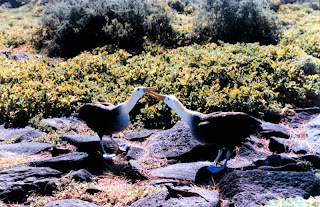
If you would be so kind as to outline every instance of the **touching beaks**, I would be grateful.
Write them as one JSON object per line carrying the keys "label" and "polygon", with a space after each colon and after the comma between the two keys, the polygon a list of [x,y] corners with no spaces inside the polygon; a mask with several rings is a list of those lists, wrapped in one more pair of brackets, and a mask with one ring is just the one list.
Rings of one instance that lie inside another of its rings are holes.
{"label": "touching beaks", "polygon": [[147,87],[143,88],[144,93],[148,93],[151,92],[156,91],[159,89],[156,87]]}
{"label": "touching beaks", "polygon": [[165,95],[161,95],[153,92],[150,92],[147,94],[159,100],[164,101],[164,100],[166,96]]}

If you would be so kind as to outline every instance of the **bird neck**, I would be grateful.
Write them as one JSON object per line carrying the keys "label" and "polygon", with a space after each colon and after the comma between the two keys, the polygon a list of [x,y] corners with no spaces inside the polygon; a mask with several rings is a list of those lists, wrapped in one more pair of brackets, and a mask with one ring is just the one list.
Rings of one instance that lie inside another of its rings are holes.
{"label": "bird neck", "polygon": [[183,121],[185,121],[191,128],[193,120],[193,115],[197,112],[194,112],[190,110],[189,110],[182,105],[178,104],[172,104],[174,105],[169,105],[169,107],[175,111],[180,117]]}
{"label": "bird neck", "polygon": [[129,98],[128,100],[118,105],[117,108],[123,113],[129,113],[133,108],[137,102],[140,98],[142,96],[139,96],[133,93]]}

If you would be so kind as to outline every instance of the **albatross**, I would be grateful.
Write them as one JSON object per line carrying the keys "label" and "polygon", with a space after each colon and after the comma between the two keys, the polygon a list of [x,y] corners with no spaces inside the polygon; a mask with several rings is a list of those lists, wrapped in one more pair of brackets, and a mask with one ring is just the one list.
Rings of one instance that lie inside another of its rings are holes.
{"label": "albatross", "polygon": [[131,95],[127,101],[115,106],[115,105],[108,103],[96,102],[83,104],[79,109],[78,118],[82,119],[88,126],[90,128],[97,133],[100,139],[100,144],[102,149],[103,157],[108,160],[109,159],[113,159],[117,156],[112,153],[106,153],[104,148],[102,139],[104,135],[109,135],[111,139],[120,151],[126,151],[129,145],[123,144],[119,144],[114,140],[112,134],[120,132],[127,128],[130,120],[129,113],[133,108],[138,100],[146,93],[151,92],[158,89],[155,87],[136,87]]}
{"label": "albatross", "polygon": [[[181,117],[182,120],[186,122],[190,129],[193,137],[200,142],[205,144],[218,146],[220,149],[212,165],[208,166],[207,168],[210,172],[215,173],[225,169],[231,154],[230,150],[242,143],[243,140],[251,134],[254,134],[262,130],[261,123],[259,120],[243,112],[216,112],[208,114],[199,113],[185,108],[181,102],[173,95],[161,95],[150,91],[149,95],[164,102]],[[223,165],[219,167],[215,166],[223,152],[223,149],[227,150],[226,155],[226,159]]]}

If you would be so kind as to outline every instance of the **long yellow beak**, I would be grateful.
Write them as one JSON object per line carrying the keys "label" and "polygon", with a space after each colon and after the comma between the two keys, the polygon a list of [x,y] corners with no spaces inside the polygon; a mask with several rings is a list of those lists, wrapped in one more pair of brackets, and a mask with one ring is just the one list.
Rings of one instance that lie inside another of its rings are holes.
{"label": "long yellow beak", "polygon": [[147,94],[159,100],[164,101],[164,100],[166,96],[158,94],[153,92],[150,92]]}
{"label": "long yellow beak", "polygon": [[156,87],[147,87],[143,88],[144,93],[148,93],[151,92],[156,91],[159,89]]}

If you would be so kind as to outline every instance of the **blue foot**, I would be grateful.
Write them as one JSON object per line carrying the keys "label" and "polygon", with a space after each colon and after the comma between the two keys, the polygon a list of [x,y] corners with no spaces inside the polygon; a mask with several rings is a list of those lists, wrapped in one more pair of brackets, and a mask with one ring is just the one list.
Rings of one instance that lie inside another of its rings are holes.
{"label": "blue foot", "polygon": [[223,166],[217,167],[215,166],[211,165],[207,167],[207,171],[208,170],[212,173],[216,173],[221,171],[227,167]]}
{"label": "blue foot", "polygon": [[128,150],[129,146],[126,144],[121,144],[118,146],[119,150],[120,150],[124,152]]}
{"label": "blue foot", "polygon": [[108,160],[112,160],[116,158],[116,154],[110,153],[104,153],[103,156],[104,159]]}

